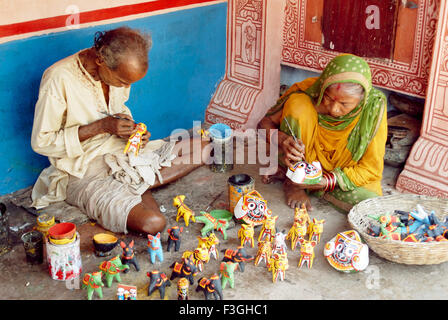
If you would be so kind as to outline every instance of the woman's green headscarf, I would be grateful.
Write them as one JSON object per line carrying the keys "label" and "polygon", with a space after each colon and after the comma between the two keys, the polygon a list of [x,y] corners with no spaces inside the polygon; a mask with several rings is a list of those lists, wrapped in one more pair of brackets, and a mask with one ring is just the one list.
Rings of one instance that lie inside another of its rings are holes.
{"label": "woman's green headscarf", "polygon": [[[386,103],[386,97],[382,92],[372,87],[370,67],[365,60],[357,56],[350,54],[341,54],[330,61],[314,84],[305,91],[315,102],[316,106],[320,104],[326,89],[332,84],[337,83],[351,82],[360,84],[364,89],[364,98],[355,109],[345,116],[336,118],[326,115],[318,114],[319,124],[329,130],[341,130],[345,128],[359,115],[359,120],[348,137],[347,148],[351,153],[353,161],[358,161],[364,154],[370,142],[374,136],[380,124]],[[297,92],[296,90],[281,98],[268,114],[278,111],[290,95]]]}

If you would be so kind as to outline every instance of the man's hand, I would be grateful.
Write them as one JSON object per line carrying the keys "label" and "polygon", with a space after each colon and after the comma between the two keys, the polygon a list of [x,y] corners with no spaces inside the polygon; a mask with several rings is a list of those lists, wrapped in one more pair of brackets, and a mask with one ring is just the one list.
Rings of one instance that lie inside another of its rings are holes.
{"label": "man's hand", "polygon": [[141,149],[143,149],[149,141],[149,139],[151,135],[152,134],[148,131],[146,131],[146,132],[142,137],[142,142]]}
{"label": "man's hand", "polygon": [[296,163],[305,159],[305,146],[301,140],[297,138],[297,144],[292,136],[286,135],[288,136],[280,141],[280,146],[283,151],[284,155],[283,162],[289,167],[293,166]]}
{"label": "man's hand", "polygon": [[128,139],[133,133],[136,125],[130,116],[126,114],[119,113],[114,115],[121,118],[118,118],[110,116],[104,118],[99,121],[101,121],[101,125],[104,131],[105,132],[116,135],[124,139]]}

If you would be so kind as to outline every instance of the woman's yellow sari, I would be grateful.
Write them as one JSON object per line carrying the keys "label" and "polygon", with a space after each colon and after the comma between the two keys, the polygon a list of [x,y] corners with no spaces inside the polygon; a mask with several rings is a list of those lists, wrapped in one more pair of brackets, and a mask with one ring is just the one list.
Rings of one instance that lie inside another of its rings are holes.
{"label": "woman's yellow sari", "polygon": [[[381,182],[384,163],[385,146],[387,138],[387,105],[385,96],[382,92],[372,87],[370,69],[367,63],[363,59],[353,55],[344,54],[333,59],[327,66],[320,77],[307,79],[290,87],[267,115],[282,111],[280,130],[290,135],[292,134],[285,120],[287,119],[295,136],[301,139],[305,145],[305,157],[307,162],[319,161],[324,171],[335,173],[339,186],[330,195],[338,200],[352,205],[367,198],[382,195]],[[335,118],[318,114],[314,107],[320,103],[326,88],[332,84],[341,82],[353,82],[361,84],[366,92],[364,98],[354,110],[344,117]]]}

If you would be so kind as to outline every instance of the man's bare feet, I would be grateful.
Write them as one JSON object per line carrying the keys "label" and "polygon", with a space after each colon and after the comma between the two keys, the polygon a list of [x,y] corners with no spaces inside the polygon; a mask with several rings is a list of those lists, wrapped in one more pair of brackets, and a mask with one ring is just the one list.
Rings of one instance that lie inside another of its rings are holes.
{"label": "man's bare feet", "polygon": [[307,209],[307,210],[311,211],[312,209],[311,203],[309,198],[305,190],[296,185],[291,181],[289,179],[285,179],[284,183],[283,184],[283,188],[285,195],[287,205],[291,207],[292,208],[301,207],[302,203],[304,203]]}
{"label": "man's bare feet", "polygon": [[286,169],[280,166],[279,167],[275,174],[269,175],[262,175],[261,177],[262,183],[266,184],[270,184],[271,182],[278,181],[284,181],[286,177]]}

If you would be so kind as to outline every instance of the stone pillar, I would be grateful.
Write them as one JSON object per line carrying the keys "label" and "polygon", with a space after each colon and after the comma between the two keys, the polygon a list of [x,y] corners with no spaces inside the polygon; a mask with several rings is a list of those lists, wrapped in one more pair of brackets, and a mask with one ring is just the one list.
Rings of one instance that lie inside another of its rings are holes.
{"label": "stone pillar", "polygon": [[396,184],[396,188],[400,191],[439,197],[448,198],[448,5],[447,1],[441,1],[437,30],[435,39],[431,69],[426,96],[421,135],[414,145],[408,158],[404,169],[401,173]]}
{"label": "stone pillar", "polygon": [[285,0],[228,0],[226,72],[224,78],[219,84],[206,110],[205,121],[211,123],[224,123],[235,129],[255,128],[266,112],[278,99],[280,82],[282,39],[282,31]]}

